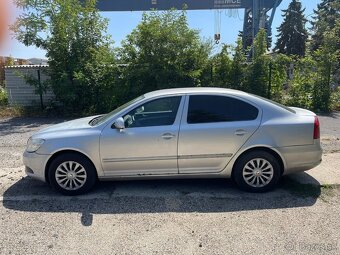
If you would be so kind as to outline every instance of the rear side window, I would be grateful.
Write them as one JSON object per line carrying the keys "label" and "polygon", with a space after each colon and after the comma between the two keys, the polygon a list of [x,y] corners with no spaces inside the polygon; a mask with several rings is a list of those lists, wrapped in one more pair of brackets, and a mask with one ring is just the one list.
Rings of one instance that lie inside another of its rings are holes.
{"label": "rear side window", "polygon": [[253,120],[257,118],[258,114],[258,109],[250,104],[240,100],[230,97],[223,96],[205,95],[194,95],[189,97],[189,105],[188,112],[187,123],[192,124],[202,123],[223,122],[244,121]]}

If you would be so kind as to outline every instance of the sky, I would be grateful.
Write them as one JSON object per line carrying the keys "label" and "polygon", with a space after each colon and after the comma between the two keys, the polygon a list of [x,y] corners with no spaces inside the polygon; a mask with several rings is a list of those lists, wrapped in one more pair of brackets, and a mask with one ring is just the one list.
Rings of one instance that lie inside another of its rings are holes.
{"label": "sky", "polygon": [[[121,41],[136,27],[141,20],[142,16],[142,12],[101,12],[102,16],[109,19],[109,23],[108,32],[112,37],[115,42],[115,47],[120,46]],[[221,12],[221,21],[220,25],[221,41],[220,43],[214,47],[217,52],[223,43],[234,44],[237,38],[239,32],[243,27],[243,17],[244,13],[242,9],[233,12],[231,18],[227,10]],[[190,27],[199,30],[202,38],[212,39],[214,37],[216,24],[215,19],[215,11],[211,10],[196,11],[188,11],[188,22]],[[0,48],[0,56],[11,56],[15,58],[45,58],[45,52],[34,47],[26,47],[15,39],[14,40],[12,35],[8,34],[4,44]],[[272,28],[273,36],[273,41],[275,44],[277,32],[276,28],[280,25],[283,20],[281,10],[287,8],[291,0],[283,0],[281,4],[278,8],[274,19]],[[311,14],[321,0],[301,0],[303,7],[306,8],[305,13],[306,19],[311,19]],[[17,10],[12,3],[9,7],[10,19],[9,23],[13,23],[21,10]],[[10,0],[0,0],[1,1],[12,1]]]}

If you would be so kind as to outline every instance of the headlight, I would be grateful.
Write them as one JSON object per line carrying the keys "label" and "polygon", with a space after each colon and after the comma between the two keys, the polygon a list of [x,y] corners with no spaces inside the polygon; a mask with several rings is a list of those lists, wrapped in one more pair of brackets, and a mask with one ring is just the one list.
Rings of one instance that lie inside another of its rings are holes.
{"label": "headlight", "polygon": [[26,151],[29,152],[34,152],[38,150],[45,141],[44,139],[34,139],[30,138],[27,143],[27,146]]}

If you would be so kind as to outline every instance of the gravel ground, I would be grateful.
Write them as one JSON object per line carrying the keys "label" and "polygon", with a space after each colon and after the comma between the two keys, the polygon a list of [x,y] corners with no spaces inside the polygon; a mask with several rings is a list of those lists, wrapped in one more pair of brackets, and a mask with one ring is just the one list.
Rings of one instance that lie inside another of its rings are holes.
{"label": "gravel ground", "polygon": [[[78,197],[64,197],[56,193],[43,183],[25,177],[21,157],[27,140],[32,133],[39,129],[63,121],[54,119],[14,118],[0,120],[0,249],[0,254],[167,254],[340,254],[340,220],[339,189],[320,185],[322,177],[313,175],[308,172],[294,177],[285,177],[275,191],[264,194],[252,194],[240,192],[230,180],[191,180],[102,182],[92,193]],[[326,159],[321,168],[336,176],[340,160],[340,114],[336,113],[331,116],[320,116],[322,141]]]}
{"label": "gravel ground", "polygon": [[337,112],[330,115],[320,116],[319,117],[321,127],[322,145],[323,149],[325,153],[340,152],[340,112]]}

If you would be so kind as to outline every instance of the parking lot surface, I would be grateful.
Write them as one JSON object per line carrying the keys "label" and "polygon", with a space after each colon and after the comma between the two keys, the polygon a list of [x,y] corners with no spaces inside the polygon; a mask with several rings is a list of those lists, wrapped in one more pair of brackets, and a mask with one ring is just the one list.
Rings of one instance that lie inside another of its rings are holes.
{"label": "parking lot surface", "polygon": [[25,177],[22,156],[28,138],[38,129],[64,121],[60,119],[30,118],[0,119],[0,254],[239,254],[340,254],[340,187],[340,113],[325,116],[320,116],[322,143],[324,151],[323,163],[313,170],[283,178],[277,190],[263,194],[254,194],[242,192],[229,180],[191,180],[133,181],[99,183],[95,189],[87,195],[75,197],[65,197],[52,190],[45,184]]}

